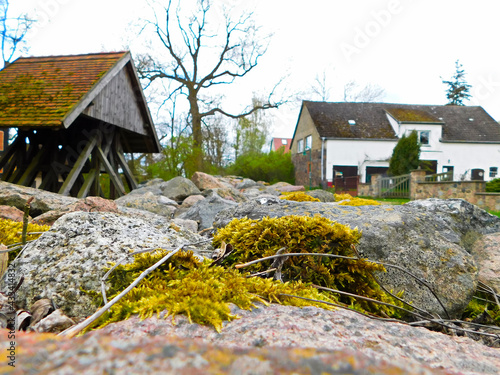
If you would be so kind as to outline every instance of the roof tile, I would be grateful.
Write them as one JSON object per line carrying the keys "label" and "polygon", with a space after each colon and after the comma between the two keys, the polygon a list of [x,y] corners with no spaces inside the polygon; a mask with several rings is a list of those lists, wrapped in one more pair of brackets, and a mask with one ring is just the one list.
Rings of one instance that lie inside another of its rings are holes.
{"label": "roof tile", "polygon": [[[336,103],[303,101],[305,106],[309,112],[321,137],[333,138],[388,139],[397,139],[396,135],[387,118],[386,112],[390,114],[398,121],[405,123],[419,123],[442,124],[442,140],[450,142],[500,142],[500,125],[480,106],[463,106],[415,105],[380,103]],[[354,125],[349,124],[349,120],[354,120]]]}
{"label": "roof tile", "polygon": [[114,52],[80,55],[19,58],[0,72],[0,127],[39,126],[57,127],[62,126],[62,120],[66,115],[82,98],[127,52]]}

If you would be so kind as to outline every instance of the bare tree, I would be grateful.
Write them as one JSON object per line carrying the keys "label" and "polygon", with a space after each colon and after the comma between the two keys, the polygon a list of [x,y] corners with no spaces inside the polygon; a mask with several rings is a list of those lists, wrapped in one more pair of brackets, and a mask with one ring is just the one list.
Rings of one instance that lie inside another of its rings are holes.
{"label": "bare tree", "polygon": [[34,21],[27,16],[26,14],[17,16],[11,16],[9,10],[9,0],[0,0],[0,27],[1,43],[2,65],[0,69],[2,69],[10,63],[15,55],[22,45],[25,37],[32,25]]}
{"label": "bare tree", "polygon": [[353,80],[350,80],[344,87],[344,102],[372,102],[381,101],[385,96],[385,90],[378,85],[368,84],[364,87],[360,89],[358,84]]}
{"label": "bare tree", "polygon": [[[203,136],[202,127],[203,119],[218,113],[233,118],[241,118],[259,109],[276,108],[280,103],[272,102],[272,91],[266,102],[257,107],[248,108],[241,113],[230,113],[217,106],[208,105],[201,99],[204,93],[217,85],[233,83],[236,79],[244,77],[256,67],[259,60],[267,50],[267,38],[259,36],[259,28],[254,24],[251,13],[245,13],[234,19],[228,11],[223,13],[224,24],[221,30],[215,30],[208,18],[219,16],[209,0],[196,0],[195,10],[189,17],[185,17],[186,9],[190,9],[184,2],[181,9],[179,0],[175,8],[172,0],[169,0],[166,6],[160,11],[155,10],[154,21],[148,21],[143,29],[152,28],[161,45],[167,53],[168,61],[163,61],[150,55],[140,58],[138,70],[142,78],[147,79],[150,83],[159,79],[166,79],[175,82],[177,87],[171,92],[181,92],[187,97],[189,105],[190,121],[192,126],[193,146],[195,153],[196,167],[201,170],[203,162]],[[163,18],[160,22],[160,12]]]}
{"label": "bare tree", "polygon": [[312,93],[317,96],[323,101],[329,101],[330,99],[330,89],[327,78],[327,75],[325,71],[323,71],[322,75],[316,75],[315,79],[311,88]]}

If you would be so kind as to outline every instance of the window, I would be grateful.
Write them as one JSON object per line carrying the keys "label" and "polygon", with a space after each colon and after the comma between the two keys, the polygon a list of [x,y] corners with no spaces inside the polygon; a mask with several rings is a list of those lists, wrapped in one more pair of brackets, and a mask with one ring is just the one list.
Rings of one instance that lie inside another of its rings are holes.
{"label": "window", "polygon": [[302,139],[298,141],[297,148],[297,152],[300,153],[304,151],[304,140]]}
{"label": "window", "polygon": [[490,167],[489,173],[489,177],[492,177],[493,178],[497,176],[498,172],[498,167]]}
{"label": "window", "polygon": [[282,145],[287,145],[287,139],[282,139]]}
{"label": "window", "polygon": [[418,133],[419,143],[422,145],[429,145],[430,133],[430,131],[419,131]]}
{"label": "window", "polygon": [[312,136],[310,135],[306,137],[306,142],[305,146],[306,150],[312,148]]}

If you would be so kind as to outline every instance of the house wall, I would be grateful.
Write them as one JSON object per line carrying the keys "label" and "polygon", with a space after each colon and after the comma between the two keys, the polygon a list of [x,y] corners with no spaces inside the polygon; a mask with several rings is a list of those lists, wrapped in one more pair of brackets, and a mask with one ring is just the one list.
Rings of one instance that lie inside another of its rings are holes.
{"label": "house wall", "polygon": [[[454,180],[471,180],[471,170],[479,168],[485,170],[484,180],[489,181],[494,178],[499,178],[500,174],[495,177],[490,177],[489,173],[490,167],[497,167],[500,173],[500,144],[442,143],[437,137],[440,133],[439,129],[430,127],[437,125],[432,125],[426,128],[415,128],[415,130],[431,130],[430,139],[430,146],[421,146],[421,160],[437,160],[437,173],[444,172],[443,166],[454,166]],[[358,166],[361,184],[366,182],[366,166],[379,166],[388,167],[390,158],[397,141],[352,140],[344,139],[342,140],[326,140],[326,178],[330,181],[333,175],[332,170],[333,165],[349,165]]]}
{"label": "house wall", "polygon": [[[311,170],[311,186],[316,187],[322,185],[321,176],[321,153],[322,141],[309,113],[306,107],[303,107],[295,132],[291,147],[292,159],[295,169],[295,183],[300,185],[309,186],[310,182],[309,175],[309,167]],[[306,154],[298,153],[298,141],[303,139],[305,144],[305,138],[310,135],[312,136],[312,145],[311,152],[306,150]]]}
{"label": "house wall", "polygon": [[325,161],[326,175],[327,180],[331,181],[333,177],[333,165],[357,166],[360,176],[360,182],[364,183],[366,180],[366,175],[365,171],[367,166],[376,166],[389,167],[389,159],[392,154],[392,150],[398,141],[392,140],[353,140],[346,139],[330,140],[326,140],[326,157]]}

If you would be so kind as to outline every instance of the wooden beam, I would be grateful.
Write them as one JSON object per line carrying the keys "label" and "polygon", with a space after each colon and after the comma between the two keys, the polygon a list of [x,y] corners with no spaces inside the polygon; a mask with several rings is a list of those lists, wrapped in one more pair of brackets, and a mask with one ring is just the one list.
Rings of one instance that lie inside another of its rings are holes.
{"label": "wooden beam", "polygon": [[99,170],[100,169],[94,169],[94,168],[90,170],[90,171],[85,179],[85,180],[77,195],[78,198],[84,198],[88,196],[89,192],[92,187],[95,180],[97,179],[98,182]]}
{"label": "wooden beam", "polygon": [[66,178],[58,193],[62,195],[68,196],[77,178],[89,157],[92,151],[97,143],[97,136],[95,136],[90,139],[78,158],[74,165],[72,169]]}
{"label": "wooden beam", "polygon": [[118,152],[117,151],[115,155],[117,160],[123,171],[123,173],[128,183],[130,190],[137,189],[138,185],[122,153]]}
{"label": "wooden beam", "polygon": [[116,159],[118,163],[121,167],[124,175],[129,187],[130,191],[136,189],[138,185],[124,157],[123,153],[123,149],[121,144],[121,140],[120,133],[117,132],[117,137],[116,135],[115,142],[116,146],[115,149]]}
{"label": "wooden beam", "polygon": [[118,194],[121,195],[125,195],[126,193],[123,184],[119,175],[115,170],[100,147],[99,146],[95,149],[97,149],[97,155],[99,159],[103,165],[110,178],[110,182],[112,182],[114,186],[118,189]]}
{"label": "wooden beam", "polygon": [[0,155],[0,169],[4,168],[7,163],[17,150],[17,149],[21,143],[24,145],[26,145],[21,141],[20,137],[17,137],[13,143]]}
{"label": "wooden beam", "polygon": [[33,181],[34,177],[39,170],[41,170],[41,164],[44,160],[50,147],[50,145],[45,145],[40,149],[27,168],[19,180],[18,185],[29,186]]}

